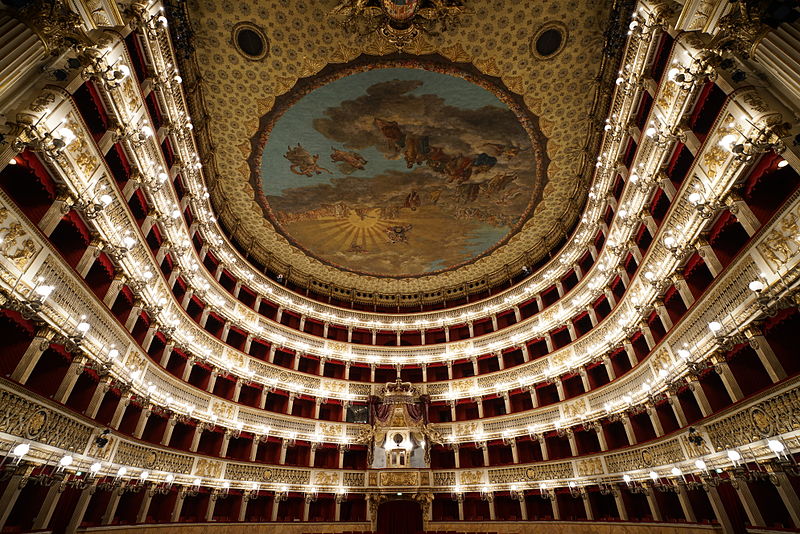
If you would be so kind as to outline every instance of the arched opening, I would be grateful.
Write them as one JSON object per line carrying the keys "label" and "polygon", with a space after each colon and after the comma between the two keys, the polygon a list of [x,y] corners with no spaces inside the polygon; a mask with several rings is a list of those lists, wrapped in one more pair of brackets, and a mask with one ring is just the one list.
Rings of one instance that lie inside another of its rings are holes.
{"label": "arched opening", "polygon": [[379,505],[377,515],[377,530],[379,534],[415,534],[423,531],[423,518],[422,509],[419,502],[412,500],[405,500],[400,499],[383,502]]}

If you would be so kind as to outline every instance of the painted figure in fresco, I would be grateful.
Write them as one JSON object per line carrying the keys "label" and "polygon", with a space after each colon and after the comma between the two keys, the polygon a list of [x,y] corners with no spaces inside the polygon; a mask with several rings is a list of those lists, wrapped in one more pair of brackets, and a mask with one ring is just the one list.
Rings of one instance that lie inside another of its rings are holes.
{"label": "painted figure in fresco", "polygon": [[429,140],[429,136],[419,136],[411,134],[407,134],[404,142],[405,146],[404,155],[407,168],[411,169],[416,165],[420,165],[424,163],[430,150]]}
{"label": "painted figure in fresco", "polygon": [[323,171],[329,174],[332,172],[318,165],[319,154],[311,155],[299,142],[296,147],[289,147],[284,157],[291,162],[290,168],[291,172],[298,175],[310,177],[316,174],[321,174]]}
{"label": "painted figure in fresco", "polygon": [[405,145],[405,134],[402,130],[397,122],[393,121],[387,121],[379,118],[375,118],[374,123],[379,129],[384,137],[386,138],[389,148],[398,153]]}
{"label": "painted figure in fresco", "polygon": [[492,195],[503,190],[504,189],[515,180],[516,180],[518,176],[515,172],[508,173],[496,174],[490,179],[480,184],[482,192],[483,191],[488,195]]}
{"label": "painted figure in fresco", "polygon": [[482,154],[477,155],[473,161],[473,170],[476,174],[490,170],[491,168],[495,166],[498,159],[485,153],[480,153]]}
{"label": "painted figure in fresco", "polygon": [[402,243],[408,243],[408,238],[407,233],[413,228],[413,224],[407,224],[405,225],[397,225],[389,226],[385,231],[388,238],[389,242],[393,244]]}
{"label": "painted figure in fresco", "polygon": [[404,203],[404,207],[409,208],[414,212],[420,206],[421,202],[420,196],[416,190],[414,190],[408,194],[406,198]]}
{"label": "painted figure in fresco", "polygon": [[491,143],[486,144],[487,152],[497,157],[503,157],[508,159],[512,159],[518,155],[522,150],[521,148],[512,144],[507,145],[505,144]]}
{"label": "painted figure in fresco", "polygon": [[367,160],[362,156],[356,152],[339,150],[333,147],[332,148],[332,152],[330,156],[331,160],[335,163],[343,163],[357,170],[364,170]]}

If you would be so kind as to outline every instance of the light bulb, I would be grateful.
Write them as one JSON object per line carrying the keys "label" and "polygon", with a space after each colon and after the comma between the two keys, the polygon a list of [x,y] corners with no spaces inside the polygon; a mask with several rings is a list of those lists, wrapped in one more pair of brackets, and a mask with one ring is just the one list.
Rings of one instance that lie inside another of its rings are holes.
{"label": "light bulb", "polygon": [[99,472],[101,468],[101,463],[99,462],[94,462],[90,467],[90,471],[95,474]]}
{"label": "light bulb", "polygon": [[689,202],[695,205],[701,204],[702,200],[702,196],[697,192],[692,192],[689,196],[688,198]]}
{"label": "light bulb", "polygon": [[713,321],[708,324],[709,329],[714,333],[715,333],[719,332],[722,328],[722,324],[716,321]]}
{"label": "light bulb", "polygon": [[677,467],[673,467],[671,470],[671,474],[676,477],[678,477],[682,475],[682,471]]}
{"label": "light bulb", "polygon": [[783,168],[787,166],[788,165],[788,161],[784,159],[779,162],[778,161],[777,168]]}
{"label": "light bulb", "polygon": [[30,450],[30,445],[26,443],[23,443],[16,446],[12,450],[12,455],[16,456],[16,457],[20,458],[26,455]]}
{"label": "light bulb", "polygon": [[738,138],[738,135],[734,134],[728,134],[723,136],[719,142],[719,145],[727,149],[727,150],[731,150],[731,148]]}
{"label": "light bulb", "polygon": [[701,459],[699,459],[694,462],[695,467],[700,470],[705,470],[707,467],[706,463]]}
{"label": "light bulb", "polygon": [[165,478],[165,481],[168,483],[172,483],[174,480],[174,475],[170,473],[168,473]]}
{"label": "light bulb", "polygon": [[120,467],[117,472],[117,476],[120,477],[124,476],[127,472],[127,468],[123,466],[124,467]]}
{"label": "light bulb", "polygon": [[140,479],[144,481],[148,479],[149,476],[149,472],[147,471],[142,471],[140,475]]}
{"label": "light bulb", "polygon": [[623,476],[623,481],[627,484],[631,483],[631,476],[627,474],[626,474],[624,475]]}
{"label": "light bulb", "polygon": [[90,327],[89,323],[83,321],[77,324],[77,330],[83,334],[87,333],[89,331]]}
{"label": "light bulb", "polygon": [[727,453],[727,458],[733,462],[737,462],[741,460],[741,455],[738,451],[734,450],[729,450]]}
{"label": "light bulb", "polygon": [[59,464],[62,467],[67,467],[73,463],[73,459],[71,455],[66,455],[60,459]]}
{"label": "light bulb", "polygon": [[650,471],[649,473],[649,477],[654,481],[658,480],[659,476],[655,471]]}
{"label": "light bulb", "polygon": [[768,446],[771,451],[777,454],[782,453],[785,449],[785,447],[783,443],[777,440],[769,440],[768,442]]}
{"label": "light bulb", "polygon": [[765,287],[764,283],[759,280],[754,280],[749,283],[749,289],[754,292],[758,292],[762,291]]}

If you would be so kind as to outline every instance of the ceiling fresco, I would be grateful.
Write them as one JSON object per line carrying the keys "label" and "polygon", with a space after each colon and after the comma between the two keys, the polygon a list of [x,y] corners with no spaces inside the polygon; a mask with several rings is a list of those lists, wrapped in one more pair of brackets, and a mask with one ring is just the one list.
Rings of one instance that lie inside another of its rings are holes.
{"label": "ceiling fresco", "polygon": [[519,230],[540,198],[545,165],[541,165],[542,139],[535,120],[517,100],[484,78],[439,62],[406,59],[391,61],[363,61],[358,65],[340,67],[326,75],[316,77],[289,94],[264,119],[257,146],[264,146],[260,164],[253,161],[253,183],[266,216],[291,243],[326,263],[348,270],[382,276],[406,277],[450,269],[489,252]]}
{"label": "ceiling fresco", "polygon": [[[331,15],[338,1],[172,0],[173,19],[187,22],[172,25],[177,47],[186,55],[181,67],[208,186],[217,217],[231,239],[257,263],[286,274],[298,284],[317,288],[336,287],[365,294],[418,294],[500,277],[548,255],[570,233],[585,201],[618,62],[604,49],[610,21],[621,19],[608,0],[567,0],[464,2],[466,10],[446,31],[422,32],[400,50],[377,32],[362,34],[345,30]],[[264,37],[263,56],[243,53],[236,46],[236,30],[244,24]],[[536,36],[550,27],[562,30],[562,38],[548,58],[537,52]],[[373,101],[373,108],[352,109],[376,85],[384,100],[392,90],[397,103]],[[279,121],[296,107],[303,116],[299,124]],[[418,106],[435,105],[436,125]],[[441,72],[418,66],[437,57]],[[364,63],[377,67],[347,72]],[[385,66],[385,62],[406,61],[406,65]],[[474,106],[489,103],[484,115]],[[275,132],[267,122],[276,117]]]}

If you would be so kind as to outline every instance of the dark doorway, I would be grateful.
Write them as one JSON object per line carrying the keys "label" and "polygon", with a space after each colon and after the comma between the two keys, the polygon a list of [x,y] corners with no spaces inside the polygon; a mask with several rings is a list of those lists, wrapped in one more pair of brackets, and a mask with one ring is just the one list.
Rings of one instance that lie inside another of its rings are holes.
{"label": "dark doorway", "polygon": [[423,519],[421,506],[418,502],[410,500],[394,500],[380,503],[377,514],[377,528],[379,534],[415,534],[423,531]]}

